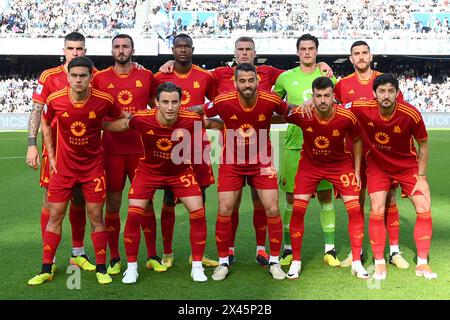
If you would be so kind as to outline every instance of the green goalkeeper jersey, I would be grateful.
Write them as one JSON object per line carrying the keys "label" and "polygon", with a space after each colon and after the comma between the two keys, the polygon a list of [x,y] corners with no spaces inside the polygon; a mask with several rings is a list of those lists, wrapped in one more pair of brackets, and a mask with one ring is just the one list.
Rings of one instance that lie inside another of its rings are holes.
{"label": "green goalkeeper jersey", "polygon": [[[323,74],[318,66],[313,73],[306,73],[301,70],[300,67],[296,67],[281,74],[276,81],[273,91],[282,98],[286,97],[287,102],[291,104],[299,105],[312,97],[312,82],[317,78],[323,76]],[[301,130],[297,125],[289,124],[285,136],[285,149],[301,149],[302,143],[302,134]],[[334,76],[331,79],[335,85],[337,80]]]}

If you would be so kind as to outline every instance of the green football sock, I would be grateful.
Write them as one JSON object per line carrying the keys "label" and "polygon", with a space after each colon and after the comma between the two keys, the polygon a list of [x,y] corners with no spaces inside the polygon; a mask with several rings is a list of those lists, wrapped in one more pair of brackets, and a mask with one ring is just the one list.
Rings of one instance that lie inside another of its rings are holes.
{"label": "green football sock", "polygon": [[325,244],[332,245],[334,245],[335,241],[335,212],[333,203],[332,202],[330,203],[322,203],[321,206],[320,218],[322,229],[324,233],[324,240]]}
{"label": "green football sock", "polygon": [[289,245],[291,244],[290,237],[290,232],[289,227],[292,214],[293,208],[292,204],[285,202],[285,207],[283,215],[283,225],[284,239],[284,243],[285,245]]}

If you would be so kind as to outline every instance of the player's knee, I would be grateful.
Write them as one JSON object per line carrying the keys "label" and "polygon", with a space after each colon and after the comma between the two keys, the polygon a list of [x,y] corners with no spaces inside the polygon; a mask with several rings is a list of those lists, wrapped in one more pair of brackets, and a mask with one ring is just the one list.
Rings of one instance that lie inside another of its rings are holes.
{"label": "player's knee", "polygon": [[271,206],[266,209],[266,216],[269,217],[275,217],[279,215],[279,210],[277,205],[273,205]]}
{"label": "player's knee", "polygon": [[221,205],[219,205],[218,214],[224,216],[231,216],[234,208],[233,206]]}

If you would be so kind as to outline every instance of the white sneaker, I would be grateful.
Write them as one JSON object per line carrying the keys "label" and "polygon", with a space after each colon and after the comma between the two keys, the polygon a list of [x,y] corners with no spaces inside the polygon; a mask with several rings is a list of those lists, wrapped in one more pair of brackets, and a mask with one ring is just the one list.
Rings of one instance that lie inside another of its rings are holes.
{"label": "white sneaker", "polygon": [[372,275],[373,279],[378,280],[385,280],[387,276],[387,271],[386,264],[378,264],[380,265],[375,265],[375,273]]}
{"label": "white sneaker", "polygon": [[192,267],[191,272],[191,276],[194,282],[203,282],[207,281],[207,277],[204,273],[204,268],[202,267]]}
{"label": "white sneaker", "polygon": [[436,279],[438,276],[436,273],[432,272],[432,271],[428,264],[424,264],[416,266],[416,270],[415,272],[416,276],[423,277],[428,280]]}
{"label": "white sneaker", "polygon": [[287,276],[288,279],[295,279],[299,278],[299,274],[301,270],[301,261],[295,260],[292,261],[292,262],[289,270]]}
{"label": "white sneaker", "polygon": [[352,252],[350,252],[346,259],[345,259],[340,263],[340,267],[346,268],[347,267],[351,267],[352,265],[353,256],[352,258]]}
{"label": "white sneaker", "polygon": [[280,280],[282,280],[286,278],[286,274],[285,273],[282,269],[280,264],[278,263],[270,263],[269,269],[269,273],[272,275],[273,279]]}
{"label": "white sneaker", "polygon": [[212,278],[215,281],[219,281],[224,280],[227,276],[229,272],[229,265],[225,263],[221,263],[218,267],[217,266],[213,273]]}
{"label": "white sneaker", "polygon": [[362,265],[361,265],[354,267],[353,265],[351,269],[351,274],[355,276],[360,279],[368,279],[370,276],[368,272],[366,270]]}
{"label": "white sneaker", "polygon": [[138,273],[136,269],[126,269],[126,270],[123,274],[122,283],[127,284],[132,284],[137,282],[138,277]]}

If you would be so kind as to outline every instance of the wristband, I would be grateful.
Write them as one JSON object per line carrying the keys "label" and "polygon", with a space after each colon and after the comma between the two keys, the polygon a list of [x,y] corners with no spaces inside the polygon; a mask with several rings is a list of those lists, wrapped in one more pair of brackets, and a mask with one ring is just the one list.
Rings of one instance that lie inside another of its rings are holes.
{"label": "wristband", "polygon": [[36,137],[29,137],[28,140],[28,146],[36,146]]}

